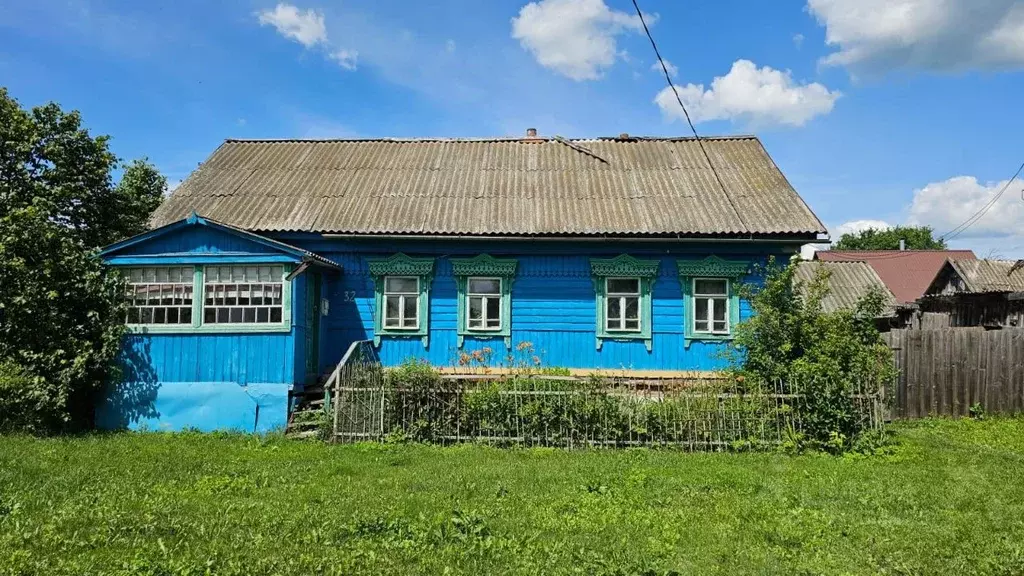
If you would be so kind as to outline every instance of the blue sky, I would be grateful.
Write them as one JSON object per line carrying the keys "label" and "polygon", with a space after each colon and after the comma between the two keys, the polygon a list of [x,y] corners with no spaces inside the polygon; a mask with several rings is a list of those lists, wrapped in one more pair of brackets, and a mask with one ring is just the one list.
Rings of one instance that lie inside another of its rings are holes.
{"label": "blue sky", "polygon": [[[114,152],[125,158],[148,157],[174,182],[182,179],[225,138],[520,135],[533,126],[543,135],[582,137],[613,135],[688,135],[667,87],[628,0],[438,0],[430,2],[387,0],[251,0],[148,2],[117,0],[15,0],[0,11],[0,82],[26,107],[52,100],[82,112],[92,132],[112,135]],[[655,36],[702,135],[756,133],[798,191],[834,233],[871,224],[923,223],[945,233],[980,208],[1024,160],[1024,117],[1017,106],[1024,89],[1024,0],[690,0],[641,0]],[[1024,257],[1022,182],[1018,181],[980,221],[951,244],[1007,258]]]}

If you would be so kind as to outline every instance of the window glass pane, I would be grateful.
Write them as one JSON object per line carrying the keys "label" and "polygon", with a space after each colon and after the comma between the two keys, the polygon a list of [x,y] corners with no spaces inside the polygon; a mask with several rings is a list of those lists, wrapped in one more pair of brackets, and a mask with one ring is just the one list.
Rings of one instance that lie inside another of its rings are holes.
{"label": "window glass pane", "polygon": [[486,308],[487,318],[492,319],[499,319],[501,312],[500,310],[501,306],[501,302],[500,298],[493,297],[487,299],[486,304]]}
{"label": "window glass pane", "polygon": [[468,292],[475,294],[500,294],[501,288],[501,283],[500,279],[477,278],[471,278],[468,280],[469,286]]}
{"label": "window glass pane", "polygon": [[611,297],[606,300],[607,304],[606,308],[607,312],[606,315],[609,319],[612,318],[619,318],[621,314],[621,300],[617,297]]}
{"label": "window glass pane", "polygon": [[724,321],[726,318],[726,311],[727,307],[726,300],[722,299],[714,299],[714,306],[713,321]]}
{"label": "window glass pane", "polygon": [[699,320],[695,322],[695,331],[702,332],[707,332],[709,323],[705,320],[703,321]]}
{"label": "window glass pane", "polygon": [[259,323],[263,323],[268,321],[269,313],[269,309],[265,307],[257,308],[257,317],[256,321]]}
{"label": "window glass pane", "polygon": [[639,299],[636,297],[631,297],[629,298],[625,298],[625,317],[629,319],[639,319]]}
{"label": "window glass pane", "polygon": [[639,279],[629,279],[609,278],[607,281],[607,292],[610,294],[619,294],[623,293],[628,294],[635,294],[639,293]]}
{"label": "window glass pane", "polygon": [[270,323],[281,323],[283,316],[283,309],[280,307],[274,307],[270,309]]}
{"label": "window glass pane", "polygon": [[709,318],[709,300],[705,298],[694,298],[695,312],[695,319],[699,321],[707,321]]}
{"label": "window glass pane", "polygon": [[478,297],[469,297],[469,318],[472,320],[477,320],[482,318],[483,308],[482,298]]}
{"label": "window glass pane", "polygon": [[627,319],[625,322],[625,329],[630,330],[639,330],[639,319]]}
{"label": "window glass pane", "polygon": [[126,324],[191,324],[193,267],[138,267],[124,270],[123,275],[128,281],[125,294],[127,303],[132,307],[126,314]]}
{"label": "window glass pane", "polygon": [[387,277],[385,283],[385,291],[389,293],[418,293],[418,279],[411,277]]}
{"label": "window glass pane", "polygon": [[618,317],[609,317],[607,320],[607,330],[622,330],[622,320]]}
{"label": "window glass pane", "polygon": [[694,290],[695,294],[708,295],[727,295],[727,280],[721,279],[696,279],[694,282]]}
{"label": "window glass pane", "polygon": [[713,324],[713,328],[715,332],[728,332],[728,326],[727,322],[722,322],[715,321]]}
{"label": "window glass pane", "polygon": [[394,320],[393,325],[397,326],[398,322],[400,306],[400,296],[387,296],[385,300],[385,318],[388,322],[387,325],[392,325],[390,321]]}
{"label": "window glass pane", "polygon": [[404,296],[404,317],[406,320],[406,326],[416,326],[416,319],[418,315],[418,296]]}

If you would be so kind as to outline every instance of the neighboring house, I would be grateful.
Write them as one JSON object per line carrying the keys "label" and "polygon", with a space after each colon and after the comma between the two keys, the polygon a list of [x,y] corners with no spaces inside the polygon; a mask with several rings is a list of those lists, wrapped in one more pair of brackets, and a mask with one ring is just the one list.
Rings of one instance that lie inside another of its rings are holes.
{"label": "neighboring house", "polygon": [[859,301],[873,292],[877,292],[882,298],[883,309],[875,322],[881,330],[904,326],[909,320],[914,308],[899,304],[895,297],[871,266],[864,262],[842,262],[812,261],[799,263],[795,273],[795,279],[805,295],[818,274],[823,273],[827,275],[829,290],[822,300],[822,311],[854,310]]}
{"label": "neighboring house", "polygon": [[695,139],[628,138],[576,140],[529,137],[521,139],[451,140],[226,141],[156,210],[152,231],[107,248],[102,255],[112,265],[123,267],[131,285],[127,363],[139,385],[123,384],[101,412],[103,425],[263,429],[283,425],[293,395],[334,367],[354,341],[371,341],[385,366],[415,358],[460,370],[468,357],[490,357],[492,367],[523,362],[583,371],[628,371],[648,377],[675,376],[719,369],[737,323],[751,312],[738,295],[736,283],[759,280],[753,271],[773,256],[785,261],[803,245],[827,233],[754,136],[702,139],[722,183],[712,173]]}
{"label": "neighboring house", "polygon": [[895,297],[898,303],[906,305],[914,303],[925,294],[927,288],[948,259],[972,260],[976,258],[971,250],[885,250],[853,251],[823,250],[815,253],[815,260],[826,262],[864,262],[871,266]]}
{"label": "neighboring house", "polygon": [[934,327],[984,327],[990,329],[1024,327],[1024,261],[976,260],[948,260],[928,287],[926,296],[920,301],[921,312],[935,316]]}

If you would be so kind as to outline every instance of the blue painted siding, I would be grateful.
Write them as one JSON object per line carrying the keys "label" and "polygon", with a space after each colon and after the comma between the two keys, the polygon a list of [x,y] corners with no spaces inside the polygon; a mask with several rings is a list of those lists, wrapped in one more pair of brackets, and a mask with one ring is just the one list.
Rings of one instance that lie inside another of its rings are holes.
{"label": "blue painted siding", "polygon": [[246,254],[279,254],[273,248],[241,237],[207,227],[197,226],[188,226],[128,247],[118,252],[119,256],[190,254],[194,255],[231,253]]}
{"label": "blue painted siding", "polygon": [[[507,364],[511,353],[514,362],[532,362],[535,355],[545,367],[651,370],[718,370],[728,365],[723,353],[729,343],[694,341],[686,348],[683,329],[684,305],[675,259],[703,258],[711,254],[763,264],[772,255],[783,260],[789,256],[781,245],[671,244],[618,243],[410,242],[369,243],[364,241],[316,240],[291,237],[287,240],[319,253],[343,265],[345,272],[328,283],[323,295],[330,300],[331,314],[323,320],[321,366],[326,370],[338,361],[352,341],[373,338],[374,293],[366,259],[401,252],[414,256],[436,256],[429,308],[430,343],[426,349],[418,338],[382,337],[379,353],[384,364],[397,365],[409,358],[421,358],[440,366],[457,365],[460,354],[488,347],[493,351],[491,365]],[[652,293],[652,352],[640,341],[605,341],[600,351],[596,346],[596,302],[589,261],[590,257],[614,257],[624,252],[640,258],[662,260]],[[457,347],[457,316],[456,287],[448,256],[483,254],[518,258],[519,266],[512,287],[512,350],[507,350],[502,339],[466,337],[462,350]],[[750,316],[749,302],[741,301],[740,320]],[[519,344],[530,342],[532,351],[518,350]]]}
{"label": "blue painted siding", "polygon": [[[286,425],[290,390],[301,388],[305,380],[306,278],[305,273],[292,281],[292,329],[288,332],[145,334],[132,334],[126,337],[122,361],[124,381],[113,385],[106,399],[97,410],[97,423],[101,428],[165,429],[176,430],[191,426],[202,430],[235,429],[251,432],[266,432]],[[114,258],[129,256],[155,256],[162,258],[224,254],[270,259],[279,254],[270,247],[210,228],[192,226],[170,232],[118,251]]]}

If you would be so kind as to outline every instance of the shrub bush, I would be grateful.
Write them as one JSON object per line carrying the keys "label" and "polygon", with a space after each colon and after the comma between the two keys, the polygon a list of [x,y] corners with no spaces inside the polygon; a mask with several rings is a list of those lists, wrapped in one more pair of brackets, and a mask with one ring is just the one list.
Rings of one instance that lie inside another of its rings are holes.
{"label": "shrub bush", "polygon": [[871,293],[857,303],[853,310],[823,312],[822,303],[829,290],[827,272],[822,268],[806,286],[794,281],[795,261],[783,268],[769,262],[763,286],[744,286],[744,294],[751,302],[754,315],[737,327],[736,343],[741,352],[734,359],[734,376],[748,387],[797,394],[802,426],[800,442],[808,447],[840,452],[847,450],[870,427],[869,413],[871,401],[896,374],[890,349],[885,345],[873,321],[882,311],[882,294]]}

